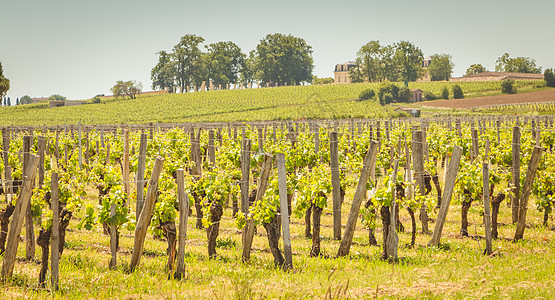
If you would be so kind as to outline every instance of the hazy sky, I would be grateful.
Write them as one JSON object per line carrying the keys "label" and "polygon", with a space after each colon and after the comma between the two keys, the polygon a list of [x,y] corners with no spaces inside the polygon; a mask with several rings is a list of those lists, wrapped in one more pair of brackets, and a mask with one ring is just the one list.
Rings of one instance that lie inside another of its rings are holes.
{"label": "hazy sky", "polygon": [[162,50],[170,51],[183,35],[191,33],[205,37],[205,44],[221,41],[234,41],[246,53],[254,49],[260,40],[270,33],[291,34],[305,39],[313,48],[314,74],[320,77],[332,77],[335,64],[354,59],[359,48],[368,41],[379,40],[383,45],[404,40],[413,41],[427,56],[437,53],[451,54],[455,63],[454,76],[462,76],[470,64],[480,63],[490,70],[494,69],[495,60],[506,51],[513,57],[524,56],[534,58],[540,67],[555,67],[555,37],[554,26],[555,0],[522,1],[506,0],[421,1],[411,0],[384,1],[324,0],[237,1],[105,0],[84,1],[72,0],[0,0],[0,61],[4,68],[4,75],[11,80],[11,88],[8,94],[14,103],[16,98],[25,95],[37,97],[61,94],[71,99],[88,99],[97,94],[110,94],[110,89],[117,80],[135,80],[142,83],[145,91],[151,90],[150,71],[157,62],[156,52]]}

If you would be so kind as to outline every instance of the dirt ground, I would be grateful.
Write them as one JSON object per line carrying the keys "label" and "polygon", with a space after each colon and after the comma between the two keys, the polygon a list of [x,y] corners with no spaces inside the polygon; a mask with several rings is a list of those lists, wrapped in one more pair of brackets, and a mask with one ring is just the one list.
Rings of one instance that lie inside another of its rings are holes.
{"label": "dirt ground", "polygon": [[519,94],[490,96],[484,97],[463,99],[438,100],[421,102],[420,105],[425,107],[444,108],[461,108],[463,109],[480,107],[492,105],[515,104],[519,103],[548,102],[555,101],[555,89],[546,90],[526,93]]}

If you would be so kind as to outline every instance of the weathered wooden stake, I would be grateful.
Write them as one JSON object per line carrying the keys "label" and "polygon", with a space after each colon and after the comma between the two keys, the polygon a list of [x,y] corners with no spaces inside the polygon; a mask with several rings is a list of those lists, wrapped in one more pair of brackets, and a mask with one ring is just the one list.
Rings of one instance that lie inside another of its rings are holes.
{"label": "weathered wooden stake", "polygon": [[485,162],[482,164],[483,170],[483,194],[484,216],[485,235],[486,243],[486,249],[485,253],[489,256],[492,252],[492,243],[491,220],[491,210],[490,206],[489,183],[489,162]]}
{"label": "weathered wooden stake", "polygon": [[337,132],[330,132],[330,158],[331,178],[332,188],[333,210],[333,221],[334,239],[339,240],[341,239],[341,211],[340,178],[338,156],[338,147]]}
{"label": "weathered wooden stake", "polygon": [[531,158],[529,163],[525,180],[522,191],[521,197],[519,201],[518,221],[516,227],[514,241],[522,240],[523,236],[526,223],[526,217],[528,204],[528,200],[532,190],[533,182],[535,178],[536,172],[544,149],[540,147],[535,146],[533,150]]}
{"label": "weathered wooden stake", "polygon": [[51,284],[54,291],[58,289],[59,277],[59,200],[58,177],[58,173],[55,172],[51,174],[51,209],[53,213],[52,219],[51,240]]}
{"label": "weathered wooden stake", "polygon": [[446,218],[453,192],[460,163],[460,160],[462,152],[462,148],[458,146],[455,146],[447,169],[445,181],[445,186],[440,209],[432,236],[428,246],[438,246],[441,238],[443,228]]}
{"label": "weathered wooden stake", "polygon": [[286,269],[293,269],[292,258],[292,253],[290,235],[289,220],[288,211],[287,190],[286,181],[285,158],[285,154],[281,153],[277,153],[276,156],[277,160],[278,174],[279,189],[280,201],[281,225],[282,223],[283,239],[285,260],[284,267]]}
{"label": "weathered wooden stake", "polygon": [[187,234],[188,215],[189,209],[189,200],[188,196],[185,192],[184,181],[184,169],[178,169],[177,172],[178,201],[179,201],[179,225],[178,248],[177,261],[176,272],[175,277],[181,279],[185,273],[184,257],[185,251],[185,246]]}
{"label": "weathered wooden stake", "polygon": [[158,156],[155,161],[150,181],[149,182],[144,206],[137,221],[134,237],[134,245],[130,265],[130,271],[133,272],[139,263],[143,250],[146,233],[151,220],[155,200],[158,186],[159,177],[162,170],[164,160],[162,157]]}
{"label": "weathered wooden stake", "polygon": [[363,199],[366,195],[366,187],[371,167],[376,158],[379,146],[379,142],[371,140],[368,152],[363,162],[363,166],[360,177],[358,182],[350,212],[344,233],[340,245],[337,256],[344,256],[348,255],[354,234],[361,204]]}
{"label": "weathered wooden stake", "polygon": [[122,161],[123,167],[122,173],[123,177],[124,189],[126,196],[125,201],[123,205],[126,207],[129,207],[129,195],[131,191],[130,185],[129,166],[129,132],[126,128],[123,133],[124,142],[123,155],[123,163]]}
{"label": "weathered wooden stake", "polygon": [[520,189],[520,135],[520,128],[517,126],[513,127],[512,152],[512,162],[513,194],[511,206],[512,206],[512,221],[514,225],[518,220],[519,207]]}
{"label": "weathered wooden stake", "polygon": [[138,161],[138,166],[136,178],[136,219],[138,219],[144,203],[144,180],[146,165],[146,156],[147,144],[148,138],[146,133],[142,133],[140,140],[139,152]]}

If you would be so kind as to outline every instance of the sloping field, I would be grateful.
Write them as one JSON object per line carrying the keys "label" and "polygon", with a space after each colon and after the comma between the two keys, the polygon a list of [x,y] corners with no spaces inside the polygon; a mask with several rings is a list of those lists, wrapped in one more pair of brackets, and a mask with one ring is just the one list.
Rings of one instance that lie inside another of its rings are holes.
{"label": "sloping field", "polygon": [[508,95],[508,94],[499,95],[482,97],[465,99],[459,99],[441,100],[420,102],[420,105],[427,107],[446,108],[461,108],[459,109],[475,108],[493,105],[515,104],[524,103],[547,102],[555,102],[555,89],[548,89],[550,90],[545,90],[526,93]]}

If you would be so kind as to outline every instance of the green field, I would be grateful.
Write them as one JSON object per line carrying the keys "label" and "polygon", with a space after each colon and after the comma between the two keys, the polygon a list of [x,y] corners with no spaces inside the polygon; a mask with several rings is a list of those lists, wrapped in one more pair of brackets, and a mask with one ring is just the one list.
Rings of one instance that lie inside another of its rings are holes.
{"label": "green field", "polygon": [[[80,121],[86,124],[108,124],[162,122],[221,122],[244,121],[319,119],[376,118],[386,118],[400,116],[394,110],[395,106],[380,106],[376,100],[360,102],[355,101],[361,91],[371,88],[377,91],[379,84],[370,83],[343,85],[319,85],[253,89],[201,92],[185,94],[168,94],[140,97],[134,100],[124,99],[105,100],[104,103],[69,107],[48,108],[47,104],[34,104],[0,109],[0,126],[17,125],[53,125],[76,124]],[[500,82],[460,82],[466,97],[474,97],[500,93]],[[449,87],[451,83],[441,82],[420,82],[408,84],[410,88],[418,88],[439,95],[444,86]],[[542,81],[519,81],[516,86],[530,88],[539,85]]]}

